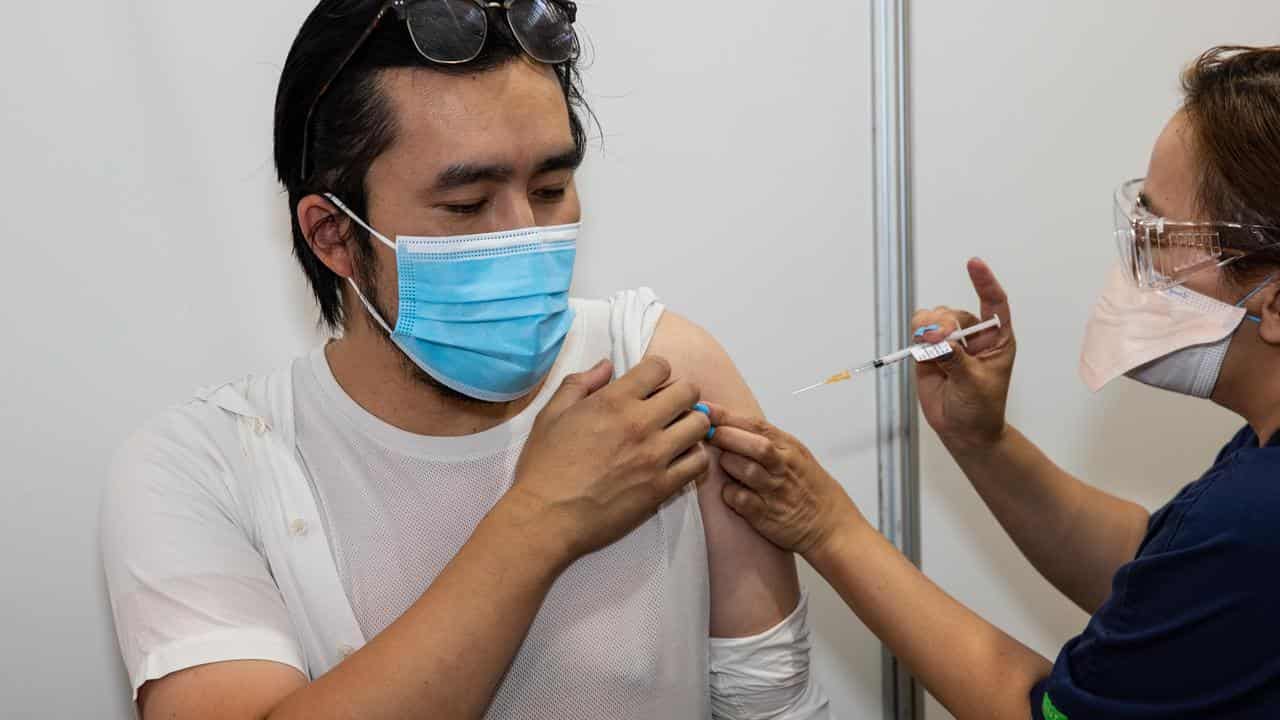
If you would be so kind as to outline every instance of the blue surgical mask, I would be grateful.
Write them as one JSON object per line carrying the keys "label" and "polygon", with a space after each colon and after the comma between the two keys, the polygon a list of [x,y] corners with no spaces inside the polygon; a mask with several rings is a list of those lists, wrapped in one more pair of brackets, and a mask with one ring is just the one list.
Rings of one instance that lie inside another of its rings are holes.
{"label": "blue surgical mask", "polygon": [[396,253],[399,282],[399,314],[393,330],[349,278],[366,309],[410,360],[440,383],[469,397],[490,402],[506,402],[525,396],[534,389],[551,370],[575,318],[568,297],[574,267],[579,224],[531,228],[478,235],[437,238],[398,236],[394,243],[368,225],[331,194],[329,200]]}

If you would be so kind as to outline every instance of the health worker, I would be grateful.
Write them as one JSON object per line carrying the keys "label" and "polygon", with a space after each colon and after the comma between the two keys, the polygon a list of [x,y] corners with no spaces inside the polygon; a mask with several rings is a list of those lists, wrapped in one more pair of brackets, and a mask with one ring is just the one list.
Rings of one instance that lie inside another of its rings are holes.
{"label": "health worker", "polygon": [[[989,266],[976,259],[968,265],[983,319],[999,315],[1003,328],[976,335],[941,360],[916,365],[922,413],[995,516],[1037,571],[1093,617],[1050,662],[940,590],[868,524],[850,498],[798,440],[766,422],[714,407],[711,412],[723,468],[736,480],[723,490],[726,502],[778,546],[798,552],[832,584],[856,614],[957,718],[1061,720],[1280,717],[1280,621],[1276,616],[1280,551],[1280,213],[1280,48],[1221,48],[1204,53],[1184,74],[1185,101],[1156,142],[1145,179],[1122,183],[1115,195],[1119,261],[1087,325],[1080,368],[1083,381],[1095,392],[1120,376],[1215,403],[1237,413],[1247,424],[1207,463],[1208,469],[1155,513],[1085,483],[1059,467],[1006,420],[1005,409],[1016,346],[1009,301]],[[912,325],[932,343],[979,319],[959,309],[917,312]]]}

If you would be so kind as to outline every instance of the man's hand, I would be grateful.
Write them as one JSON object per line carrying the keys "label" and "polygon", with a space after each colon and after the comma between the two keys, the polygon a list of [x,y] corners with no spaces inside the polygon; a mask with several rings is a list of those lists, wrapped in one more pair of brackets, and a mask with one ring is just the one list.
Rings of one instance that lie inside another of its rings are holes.
{"label": "man's hand", "polygon": [[661,504],[683,487],[705,476],[711,463],[700,441],[707,435],[711,424],[705,415],[690,411],[699,399],[699,389],[686,382],[670,382],[671,367],[663,358],[649,357],[616,382],[606,387],[614,368],[605,360],[587,372],[568,377],[538,418],[516,470],[516,484],[502,501],[532,513],[533,527],[559,533],[569,561],[615,542],[653,515]]}

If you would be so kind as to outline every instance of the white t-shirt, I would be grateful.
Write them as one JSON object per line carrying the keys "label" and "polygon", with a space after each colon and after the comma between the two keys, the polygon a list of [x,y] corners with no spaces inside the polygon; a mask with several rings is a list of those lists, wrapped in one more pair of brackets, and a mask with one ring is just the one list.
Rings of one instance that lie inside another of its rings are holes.
{"label": "white t-shirt", "polygon": [[[604,304],[576,304],[579,319],[540,395],[518,416],[491,430],[459,438],[426,438],[390,426],[355,403],[336,382],[322,349],[294,363],[293,371],[297,447],[318,496],[326,531],[345,591],[366,640],[375,637],[411,607],[468,540],[479,523],[514,483],[516,466],[537,414],[567,373],[583,371],[613,353],[612,317],[625,329],[632,314],[644,319],[632,327],[636,349],[646,346],[661,309],[649,295],[619,295],[606,313]],[[704,713],[705,649],[670,641],[681,634],[707,638],[704,540],[673,533],[669,517],[660,515],[621,540],[573,564],[554,582],[491,704],[487,717],[578,720],[632,717],[701,717]],[[679,502],[689,513],[697,510],[692,491]],[[676,516],[686,526],[697,518]]]}
{"label": "white t-shirt", "polygon": [[[104,564],[121,648],[135,691],[146,681],[201,664],[236,659],[270,660],[291,665],[313,679],[326,672],[400,615],[427,587],[511,484],[513,469],[534,419],[564,377],[611,356],[620,375],[641,359],[663,310],[651,291],[624,292],[607,301],[574,301],[575,323],[545,387],[525,412],[495,429],[463,438],[427,438],[406,433],[373,418],[340,390],[320,351],[267,378],[251,378],[202,392],[197,399],[157,417],[127,443],[113,465],[102,521]],[[709,716],[709,596],[705,541],[695,490],[691,486],[663,507],[656,516],[618,543],[579,560],[555,582],[491,707],[488,717],[569,720],[592,718],[692,718]]]}

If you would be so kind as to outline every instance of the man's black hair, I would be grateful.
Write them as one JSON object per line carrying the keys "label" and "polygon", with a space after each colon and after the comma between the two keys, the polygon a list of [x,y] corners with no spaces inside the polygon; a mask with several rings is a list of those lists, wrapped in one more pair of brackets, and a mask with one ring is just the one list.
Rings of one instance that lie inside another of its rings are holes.
{"label": "man's black hair", "polygon": [[[312,102],[383,6],[386,0],[322,0],[302,25],[286,60],[278,89],[275,113],[274,152],[277,174],[287,190],[292,225],[294,253],[306,275],[317,300],[322,322],[333,331],[342,327],[344,316],[340,278],[325,266],[311,250],[297,218],[296,207],[307,195],[329,192],[342,199],[355,214],[367,218],[366,176],[372,164],[393,142],[397,131],[394,113],[378,82],[382,71],[397,68],[426,68],[438,72],[457,75],[488,71],[520,58],[524,51],[512,34],[502,11],[490,9],[488,40],[477,59],[457,66],[432,63],[417,51],[407,28],[394,12],[390,11],[326,93],[313,115],[308,134],[303,132],[307,113]],[[585,155],[586,133],[578,108],[585,108],[577,66],[575,61],[554,67],[569,108],[570,127],[577,152]],[[362,287],[370,290],[374,260],[368,232],[355,225],[352,229],[358,249],[357,264]],[[303,135],[309,135],[308,175],[302,178]]]}

